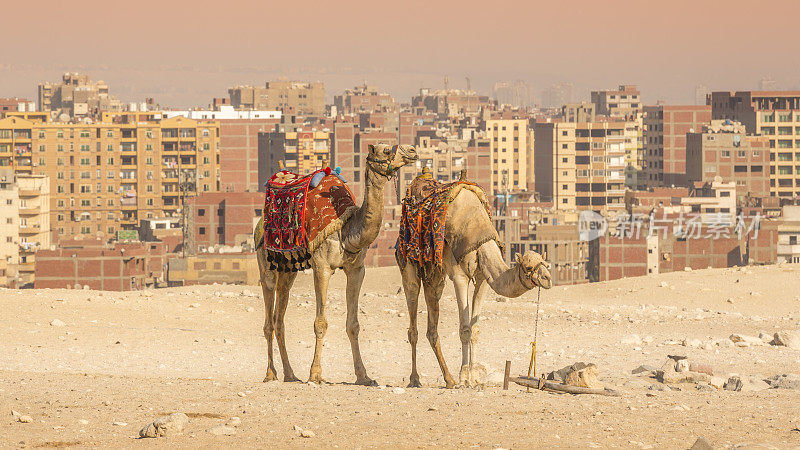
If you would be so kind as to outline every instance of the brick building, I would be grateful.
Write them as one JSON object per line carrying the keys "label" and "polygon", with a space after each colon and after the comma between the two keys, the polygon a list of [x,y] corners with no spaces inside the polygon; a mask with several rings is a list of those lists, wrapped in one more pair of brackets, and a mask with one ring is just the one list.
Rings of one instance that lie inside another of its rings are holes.
{"label": "brick building", "polygon": [[168,243],[156,242],[118,244],[109,247],[98,241],[84,241],[79,246],[67,245],[55,250],[39,250],[36,255],[34,288],[39,289],[49,288],[53,289],[79,287],[87,286],[91,289],[100,290],[123,291],[136,290],[164,285],[166,281],[165,274],[168,259],[172,256]]}
{"label": "brick building", "polygon": [[765,135],[769,142],[770,154],[770,195],[785,198],[797,198],[800,194],[800,140],[800,91],[745,91],[741,92],[712,92],[711,97],[712,118],[722,120],[727,119],[740,122],[745,126],[747,133]]}
{"label": "brick building", "polygon": [[700,131],[704,125],[711,121],[711,107],[706,105],[697,106],[693,105],[681,106],[673,105],[644,106],[644,163],[642,169],[643,183],[646,187],[669,186],[686,186],[686,137],[687,133]]}
{"label": "brick building", "polygon": [[259,190],[263,192],[266,181],[275,173],[280,170],[285,169],[302,175],[306,175],[328,166],[330,161],[331,133],[326,129],[319,129],[306,125],[281,124],[283,125],[276,125],[273,131],[259,132],[258,139],[258,169]]}
{"label": "brick building", "polygon": [[591,91],[591,101],[595,106],[597,115],[606,115],[612,117],[617,117],[629,120],[635,119],[642,112],[642,105],[639,91],[637,85],[619,85],[618,89]]}
{"label": "brick building", "polygon": [[743,125],[728,121],[714,120],[710,125],[704,126],[701,132],[687,133],[686,166],[686,178],[689,183],[698,181],[711,182],[719,175],[723,182],[735,182],[737,198],[742,199],[747,196],[764,197],[770,194],[769,176],[770,156],[769,142],[766,137],[746,134]]}
{"label": "brick building", "polygon": [[187,236],[187,252],[191,254],[197,251],[217,245],[236,246],[243,246],[248,245],[252,248],[252,237],[255,224],[262,213],[264,202],[264,194],[259,192],[241,192],[237,193],[207,193],[186,199],[187,226],[190,227]]}
{"label": "brick building", "polygon": [[389,94],[380,92],[377,87],[364,84],[364,85],[345,90],[343,94],[334,96],[334,105],[338,114],[349,114],[379,112],[390,111],[396,109],[395,99]]}

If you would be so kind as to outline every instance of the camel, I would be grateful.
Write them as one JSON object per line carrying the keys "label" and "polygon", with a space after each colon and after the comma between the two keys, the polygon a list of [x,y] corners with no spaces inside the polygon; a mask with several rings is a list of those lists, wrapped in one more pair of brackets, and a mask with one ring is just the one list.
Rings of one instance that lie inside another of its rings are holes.
{"label": "camel", "polygon": [[[313,326],[316,339],[314,356],[310,371],[309,382],[322,383],[321,357],[323,341],[328,325],[325,314],[329,279],[337,268],[342,269],[347,277],[346,290],[346,331],[350,341],[356,377],[356,385],[376,386],[376,382],[369,378],[362,360],[359,347],[358,301],[365,272],[364,261],[366,250],[376,238],[382,225],[384,187],[399,168],[417,160],[415,147],[407,145],[392,146],[380,143],[369,147],[369,153],[366,159],[365,190],[362,206],[355,207],[340,227],[315,248],[310,258],[316,296],[316,316]],[[296,272],[281,272],[270,270],[264,247],[260,245],[257,251],[261,283],[265,304],[265,324],[263,329],[268,345],[268,367],[264,382],[277,380],[272,345],[273,331],[277,341],[286,382],[300,381],[293,373],[286,350],[284,318],[288,302],[289,292],[296,278]],[[263,216],[254,233],[255,243],[260,242],[263,232]]]}
{"label": "camel", "polygon": [[[478,323],[482,302],[488,287],[501,296],[518,297],[538,286],[547,289],[552,287],[549,265],[540,254],[530,251],[516,257],[516,265],[510,267],[504,262],[498,242],[497,235],[485,206],[485,195],[479,188],[462,190],[456,194],[447,208],[445,220],[443,257],[441,270],[429,273],[423,278],[415,261],[405,261],[398,251],[396,257],[400,268],[409,314],[408,339],[411,345],[412,366],[409,387],[421,387],[416,360],[417,328],[417,310],[419,291],[423,288],[428,314],[427,337],[433,349],[444,377],[446,388],[454,388],[456,384],[444,360],[438,334],[439,304],[445,281],[445,273],[454,284],[459,313],[459,331],[462,348],[462,362],[459,378],[459,386],[481,386],[482,382],[475,368],[476,361],[475,356],[479,328]],[[471,281],[475,285],[471,306],[468,300],[468,286]],[[456,259],[455,253],[464,253],[460,259]],[[454,251],[454,246],[466,251]],[[471,243],[469,247],[464,247],[465,242]]]}

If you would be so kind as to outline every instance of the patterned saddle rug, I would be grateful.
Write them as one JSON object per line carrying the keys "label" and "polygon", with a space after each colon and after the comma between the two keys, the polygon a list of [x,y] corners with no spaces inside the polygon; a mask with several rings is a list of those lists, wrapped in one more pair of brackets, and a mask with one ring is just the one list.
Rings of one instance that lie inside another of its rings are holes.
{"label": "patterned saddle rug", "polygon": [[[310,267],[310,255],[331,234],[339,230],[357,208],[350,190],[340,178],[326,169],[301,178],[292,172],[282,171],[272,175],[267,184],[263,222],[263,244],[266,251],[270,270],[286,272],[298,271]],[[310,181],[321,178],[313,188]]]}
{"label": "patterned saddle rug", "polygon": [[[440,183],[428,177],[418,176],[409,187],[402,203],[402,214],[396,251],[401,266],[410,261],[416,265],[421,276],[441,270],[445,240],[445,225],[448,206],[461,190],[467,189],[475,193],[482,201],[491,220],[491,211],[485,194],[478,184],[465,181],[459,181],[447,184]],[[454,247],[455,258],[460,261],[463,254],[474,249],[461,249],[460,244],[457,251]],[[493,228],[489,234],[493,240],[496,235]]]}

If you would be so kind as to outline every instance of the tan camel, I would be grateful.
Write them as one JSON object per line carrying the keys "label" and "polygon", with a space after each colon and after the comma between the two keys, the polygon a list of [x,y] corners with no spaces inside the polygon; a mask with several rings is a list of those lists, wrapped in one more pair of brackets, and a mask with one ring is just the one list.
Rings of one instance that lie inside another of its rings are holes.
{"label": "tan camel", "polygon": [[[442,269],[424,279],[420,278],[418,268],[412,261],[405,262],[397,252],[397,258],[401,271],[404,289],[406,296],[410,322],[408,336],[412,352],[412,368],[409,387],[421,387],[416,363],[417,325],[417,310],[419,291],[423,288],[428,313],[427,336],[441,368],[447,388],[453,388],[455,384],[443,357],[438,334],[439,304],[443,289],[446,274],[454,284],[459,311],[460,337],[462,348],[462,362],[459,380],[462,386],[478,386],[483,383],[475,369],[475,357],[477,338],[479,331],[478,323],[482,300],[488,287],[498,294],[507,297],[518,297],[538,286],[549,290],[552,285],[548,264],[537,252],[526,252],[523,256],[517,255],[515,267],[510,267],[504,262],[495,231],[484,205],[485,195],[481,190],[461,189],[448,206],[445,221],[445,240]],[[478,248],[464,253],[460,260],[456,259],[453,248]],[[468,285],[471,280],[475,287],[471,305],[468,298]]]}
{"label": "tan camel", "polygon": [[[337,268],[342,269],[347,277],[346,290],[346,330],[350,341],[356,377],[356,385],[377,385],[367,375],[359,349],[358,299],[365,272],[364,261],[366,250],[376,238],[381,228],[384,205],[383,188],[399,168],[417,160],[416,148],[407,145],[393,146],[385,144],[369,145],[369,154],[366,159],[365,192],[362,205],[353,209],[340,228],[328,236],[311,254],[310,263],[313,273],[316,296],[316,316],[313,327],[316,339],[314,356],[308,381],[322,383],[321,356],[323,341],[328,325],[325,314],[329,279]],[[264,295],[266,316],[263,330],[268,344],[268,368],[264,382],[277,380],[274,366],[272,345],[273,329],[277,341],[283,367],[284,381],[299,381],[292,371],[285,346],[285,335],[284,318],[288,301],[289,291],[296,277],[296,272],[279,272],[270,270],[263,245],[257,251],[262,289]],[[255,243],[260,242],[263,231],[263,216],[254,233]]]}

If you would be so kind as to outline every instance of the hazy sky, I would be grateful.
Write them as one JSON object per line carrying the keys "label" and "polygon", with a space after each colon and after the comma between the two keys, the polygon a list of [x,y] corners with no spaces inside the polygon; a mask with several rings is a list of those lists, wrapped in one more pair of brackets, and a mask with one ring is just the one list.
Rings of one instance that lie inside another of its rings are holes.
{"label": "hazy sky", "polygon": [[224,96],[229,85],[241,83],[260,84],[276,75],[325,81],[328,95],[366,80],[405,100],[421,86],[441,87],[444,75],[449,75],[452,87],[465,87],[465,76],[471,77],[473,88],[488,95],[494,80],[525,79],[538,93],[555,81],[573,81],[578,96],[588,96],[589,89],[612,87],[621,83],[639,83],[646,103],[661,99],[676,103],[693,103],[695,85],[702,82],[713,90],[754,89],[762,76],[771,75],[783,89],[800,87],[800,35],[797,24],[799,0],[731,1],[682,0],[656,1],[425,1],[298,1],[70,0],[3,1],[3,32],[0,41],[0,96],[34,96],[37,81],[57,80],[65,70],[86,72],[111,84],[112,92],[127,101],[154,95],[160,103],[181,106],[206,105],[212,96]]}

